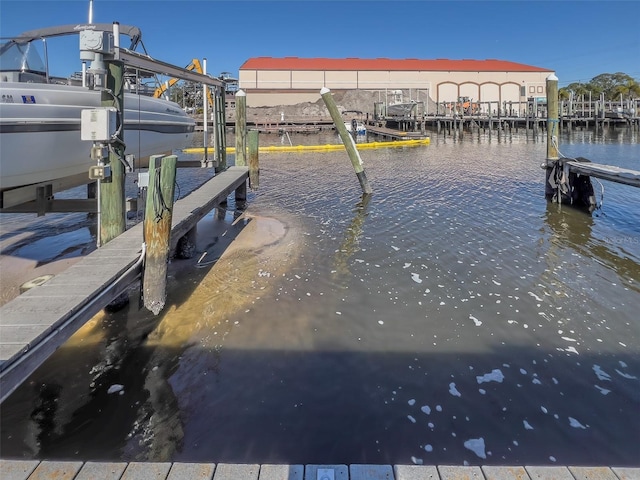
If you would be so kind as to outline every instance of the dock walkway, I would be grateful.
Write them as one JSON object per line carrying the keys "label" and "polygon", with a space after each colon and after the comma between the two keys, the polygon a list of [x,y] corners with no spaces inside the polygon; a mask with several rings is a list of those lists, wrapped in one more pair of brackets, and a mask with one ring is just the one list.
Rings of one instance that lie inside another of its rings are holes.
{"label": "dock walkway", "polygon": [[560,161],[568,166],[570,171],[580,174],[598,178],[632,186],[640,187],[640,171],[631,170],[609,165],[574,160],[565,158]]}
{"label": "dock walkway", "polygon": [[388,138],[397,139],[421,139],[429,136],[425,132],[415,131],[404,131],[396,129],[393,129],[376,125],[367,125],[367,134],[373,134]]}
{"label": "dock walkway", "polygon": [[[142,263],[143,223],[139,223],[88,255],[66,270],[42,285],[29,290],[0,308],[0,403],[58,348],[92,317],[124,292],[141,275]],[[207,182],[186,197],[174,203],[172,217],[171,250],[175,250],[178,240],[188,232],[211,210],[219,205],[232,191],[243,188],[246,196],[247,167],[231,167]]]}
{"label": "dock walkway", "polygon": [[0,460],[0,477],[4,480],[38,480],[51,479],[84,480],[205,480],[448,480],[640,480],[640,468],[539,466],[430,466],[406,465],[293,465],[263,464],[164,463],[138,462],[134,463],[68,462],[25,460]]}

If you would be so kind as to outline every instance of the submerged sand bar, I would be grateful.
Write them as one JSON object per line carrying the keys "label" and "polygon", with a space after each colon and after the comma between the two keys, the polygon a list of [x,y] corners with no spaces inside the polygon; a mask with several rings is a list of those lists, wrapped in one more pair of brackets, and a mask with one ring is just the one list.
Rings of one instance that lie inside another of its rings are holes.
{"label": "submerged sand bar", "polygon": [[[66,270],[42,285],[31,289],[0,308],[0,402],[4,399],[76,331],[87,321],[126,290],[140,276],[143,233],[143,224],[139,223],[105,245],[94,251]],[[217,175],[186,197],[175,203],[172,216],[171,246],[174,251],[179,239],[192,229],[206,214],[225,200],[230,193],[238,189],[246,189],[249,168],[234,166]]]}

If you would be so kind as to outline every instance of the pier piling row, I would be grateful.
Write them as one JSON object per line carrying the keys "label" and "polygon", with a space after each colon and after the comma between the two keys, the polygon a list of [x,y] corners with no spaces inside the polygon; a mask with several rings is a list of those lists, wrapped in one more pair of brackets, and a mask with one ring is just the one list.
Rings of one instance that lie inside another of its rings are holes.
{"label": "pier piling row", "polygon": [[[6,398],[58,348],[83,325],[103,308],[127,291],[128,287],[140,277],[144,258],[143,235],[143,223],[139,223],[111,240],[44,284],[29,290],[0,308],[0,403]],[[249,168],[233,166],[213,178],[186,197],[177,201],[173,206],[170,242],[170,252],[175,252],[178,244],[184,236],[192,236],[197,223],[235,191],[236,202],[246,201]]]}

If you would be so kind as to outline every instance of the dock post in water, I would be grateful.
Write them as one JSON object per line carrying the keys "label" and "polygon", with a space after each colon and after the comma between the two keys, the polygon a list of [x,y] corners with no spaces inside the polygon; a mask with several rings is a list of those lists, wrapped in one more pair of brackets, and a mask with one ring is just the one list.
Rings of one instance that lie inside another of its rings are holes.
{"label": "dock post in water", "polygon": [[[547,149],[546,166],[545,189],[545,195],[548,200],[552,200],[556,198],[558,186],[554,177],[557,176],[557,170],[559,166],[558,138],[559,132],[558,105],[558,79],[553,73],[546,78],[547,106]],[[557,195],[557,201],[560,202],[560,195]]]}
{"label": "dock post in water", "polygon": [[[203,98],[203,137],[204,155],[202,161],[203,165],[210,167],[212,166],[212,162],[210,162],[208,154],[208,144],[209,140],[208,131],[208,89],[207,85],[203,84],[202,86],[203,90],[202,92]],[[203,58],[202,66],[203,70],[202,74],[206,75],[207,71],[207,59]]]}
{"label": "dock post in water", "polygon": [[177,162],[177,156],[173,155],[164,157],[160,155],[155,155],[150,158],[149,167],[149,185],[147,193],[144,227],[144,240],[146,245],[145,262],[143,278],[143,296],[144,306],[156,315],[164,308],[166,300],[166,286],[167,266],[170,250],[170,238],[171,234],[173,201]]}
{"label": "dock post in water", "polygon": [[217,137],[216,146],[217,149],[216,154],[217,163],[215,169],[216,173],[224,171],[227,169],[226,156],[226,147],[225,128],[226,124],[225,105],[225,93],[224,88],[216,88],[215,91],[216,94],[214,98],[216,103],[215,114],[217,119],[216,126],[216,139]]}
{"label": "dock post in water", "polygon": [[328,109],[337,130],[341,138],[349,156],[362,189],[363,193],[369,194],[373,192],[365,173],[362,161],[353,139],[347,130],[333,98],[332,98],[330,89],[323,87],[320,93]]}
{"label": "dock post in water", "polygon": [[[546,82],[547,94],[547,157],[545,167],[546,172],[545,191],[545,197],[549,200],[559,203],[565,203],[581,207],[588,207],[590,212],[597,207],[590,175],[579,174],[572,170],[571,163],[576,160],[566,158],[560,159],[559,144],[559,138],[560,126],[558,102],[558,78],[553,74],[548,77]],[[585,158],[578,161],[589,162]]]}
{"label": "dock post in water", "polygon": [[248,150],[249,168],[249,182],[252,190],[257,190],[259,186],[259,131],[254,129],[249,131],[247,137]]}
{"label": "dock post in water", "polygon": [[126,228],[125,191],[125,168],[123,163],[125,146],[124,141],[124,62],[111,60],[105,62],[107,67],[106,88],[101,94],[101,106],[106,107],[114,107],[118,110],[116,128],[116,140],[109,149],[108,162],[111,172],[110,180],[100,180],[100,205],[99,246],[103,245],[124,232]]}
{"label": "dock post in water", "polygon": [[246,94],[243,90],[239,90],[236,94],[236,109],[235,132],[235,142],[236,146],[235,157],[235,166],[246,166],[246,136],[247,132],[246,127]]}

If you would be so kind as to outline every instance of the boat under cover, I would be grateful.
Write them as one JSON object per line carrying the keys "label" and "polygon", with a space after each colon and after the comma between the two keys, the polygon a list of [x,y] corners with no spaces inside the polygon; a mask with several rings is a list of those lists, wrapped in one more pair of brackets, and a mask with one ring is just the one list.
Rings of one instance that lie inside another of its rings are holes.
{"label": "boat under cover", "polygon": [[[86,173],[96,162],[90,158],[91,142],[81,140],[80,131],[81,110],[101,107],[101,92],[78,86],[29,83],[0,82],[0,175],[0,190]],[[137,94],[124,94],[124,130],[123,137],[126,147],[125,153],[134,154],[136,159],[142,159],[154,154],[160,154],[188,146],[194,133],[195,123],[176,103]]]}
{"label": "boat under cover", "polygon": [[[65,84],[48,76],[47,66],[40,60],[35,48],[31,48],[31,43],[46,37],[77,33],[83,28],[106,29],[113,26],[99,24],[79,26],[57,27],[32,34],[28,32],[2,45],[0,55],[0,191],[86,173],[97,162],[90,158],[91,142],[80,140],[81,110],[101,107],[102,91],[72,84],[71,79]],[[126,146],[125,152],[141,160],[150,155],[166,153],[189,145],[195,130],[195,120],[187,115],[176,103],[160,98],[155,98],[136,93],[124,93],[123,139]],[[139,30],[134,27],[120,27],[127,32],[131,29],[139,40]]]}

